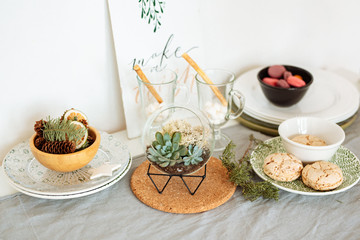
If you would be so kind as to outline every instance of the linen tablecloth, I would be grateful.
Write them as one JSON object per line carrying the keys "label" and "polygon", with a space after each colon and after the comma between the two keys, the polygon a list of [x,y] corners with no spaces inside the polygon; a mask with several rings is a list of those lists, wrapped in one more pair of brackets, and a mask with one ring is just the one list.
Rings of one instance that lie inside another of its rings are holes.
{"label": "linen tablecloth", "polygon": [[[95,194],[75,199],[61,200],[48,200],[31,197],[20,193],[0,198],[0,239],[151,239],[360,239],[360,184],[356,185],[347,191],[333,195],[325,196],[304,196],[280,190],[280,201],[258,199],[252,202],[244,199],[239,187],[229,201],[217,208],[206,212],[194,214],[174,214],[162,212],[146,206],[135,197],[130,188],[130,178],[135,168],[146,159],[142,156],[133,160],[133,164],[127,175],[117,183],[107,189]],[[272,137],[251,130],[239,124],[223,130],[236,144],[239,157],[247,147],[250,133],[260,139],[265,140]],[[343,145],[351,150],[355,155],[360,156],[360,119],[356,119],[353,125],[346,129],[346,139]]]}

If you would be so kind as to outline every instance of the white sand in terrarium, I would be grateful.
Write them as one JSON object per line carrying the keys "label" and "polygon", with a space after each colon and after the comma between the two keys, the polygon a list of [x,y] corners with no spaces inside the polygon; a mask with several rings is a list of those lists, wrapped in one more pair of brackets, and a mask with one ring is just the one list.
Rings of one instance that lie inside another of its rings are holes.
{"label": "white sand in terrarium", "polygon": [[200,126],[193,126],[188,122],[184,120],[175,120],[168,123],[163,127],[162,134],[166,133],[167,131],[171,137],[174,132],[181,132],[181,139],[180,143],[181,145],[185,145],[187,146],[191,144],[200,145],[202,142],[204,147],[207,145],[206,137],[207,137],[209,133],[209,129],[205,128],[205,133],[203,136],[203,128]]}

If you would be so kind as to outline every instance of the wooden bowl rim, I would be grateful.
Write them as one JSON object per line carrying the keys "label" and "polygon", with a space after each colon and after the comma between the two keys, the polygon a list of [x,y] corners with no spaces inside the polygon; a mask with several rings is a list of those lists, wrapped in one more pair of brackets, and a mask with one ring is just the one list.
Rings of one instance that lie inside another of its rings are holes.
{"label": "wooden bowl rim", "polygon": [[57,154],[47,153],[42,151],[35,147],[34,143],[34,139],[36,135],[36,133],[32,135],[29,142],[30,146],[31,149],[44,156],[63,156],[76,155],[81,153],[86,150],[89,150],[94,148],[98,148],[99,144],[101,140],[100,134],[96,128],[89,126],[88,129],[89,133],[91,131],[95,134],[96,138],[93,144],[90,146],[86,148],[79,151],[73,153],[61,154]]}

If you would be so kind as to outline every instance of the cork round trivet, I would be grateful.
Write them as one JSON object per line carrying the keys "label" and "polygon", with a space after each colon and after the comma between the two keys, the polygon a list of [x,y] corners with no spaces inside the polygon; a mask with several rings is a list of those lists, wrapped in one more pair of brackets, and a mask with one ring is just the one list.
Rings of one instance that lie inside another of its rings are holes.
{"label": "cork round trivet", "polygon": [[[237,187],[232,183],[229,180],[226,168],[222,166],[222,162],[218,159],[213,157],[207,162],[206,177],[194,195],[191,195],[186,187],[180,177],[174,176],[161,194],[157,191],[147,174],[149,163],[149,161],[144,161],[133,173],[131,179],[131,188],[136,197],[145,204],[155,209],[171,213],[179,213],[183,214],[204,212],[215,208],[225,203],[234,193]],[[192,192],[195,190],[202,178],[194,177],[183,177]],[[157,176],[151,175],[154,181],[160,190],[162,189],[169,177],[165,176]],[[151,167],[150,173],[162,173],[153,167]],[[205,170],[203,168],[193,175],[203,175]]]}

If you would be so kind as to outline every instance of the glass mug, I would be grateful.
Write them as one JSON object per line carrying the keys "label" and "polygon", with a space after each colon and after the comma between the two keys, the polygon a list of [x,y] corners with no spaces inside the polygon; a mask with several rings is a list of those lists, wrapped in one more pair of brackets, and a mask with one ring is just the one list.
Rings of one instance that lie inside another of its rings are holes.
{"label": "glass mug", "polygon": [[[197,85],[198,99],[198,103],[199,107],[208,117],[215,134],[215,146],[214,151],[223,151],[230,141],[229,137],[221,133],[220,127],[224,125],[229,119],[237,119],[241,114],[245,105],[245,97],[238,91],[233,89],[234,82],[236,81],[235,76],[232,72],[220,69],[207,69],[203,71],[213,83],[211,84],[207,82],[197,73],[195,77]],[[233,109],[234,101],[238,107],[234,112]],[[220,100],[221,97],[223,101]]]}
{"label": "glass mug", "polygon": [[[176,83],[178,78],[176,73],[170,69],[166,69],[159,71],[152,69],[144,69],[143,71],[145,75],[149,81],[149,83],[145,82],[140,79],[138,75],[136,76],[137,78],[139,89],[143,119],[144,121],[152,114],[159,109],[166,105],[174,104],[176,95],[182,93],[185,95],[180,99],[187,99],[182,101],[188,103],[189,97],[189,90],[185,85]],[[158,95],[156,98],[149,89],[149,87],[154,89]],[[159,117],[168,118],[167,114],[163,114],[165,115]]]}

